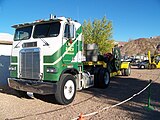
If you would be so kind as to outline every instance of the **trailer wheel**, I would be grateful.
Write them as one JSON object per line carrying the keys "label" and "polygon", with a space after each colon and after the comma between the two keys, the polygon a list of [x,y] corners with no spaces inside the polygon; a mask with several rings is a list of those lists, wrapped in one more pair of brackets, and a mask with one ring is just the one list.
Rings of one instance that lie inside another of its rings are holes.
{"label": "trailer wheel", "polygon": [[131,73],[131,67],[130,66],[126,69],[124,69],[124,74],[125,76],[129,76]]}
{"label": "trailer wheel", "polygon": [[109,86],[110,80],[110,75],[108,71],[106,69],[102,68],[99,73],[99,88],[107,88]]}
{"label": "trailer wheel", "polygon": [[110,82],[110,74],[106,69],[104,72],[103,79],[104,83],[102,87],[105,88],[107,88],[109,86]]}
{"label": "trailer wheel", "polygon": [[57,87],[57,90],[55,94],[55,98],[58,103],[64,105],[70,104],[74,99],[76,92],[76,86],[75,77],[74,79],[73,75],[69,74],[63,74],[61,77]]}
{"label": "trailer wheel", "polygon": [[121,72],[122,76],[126,75],[125,74],[124,69],[122,69]]}

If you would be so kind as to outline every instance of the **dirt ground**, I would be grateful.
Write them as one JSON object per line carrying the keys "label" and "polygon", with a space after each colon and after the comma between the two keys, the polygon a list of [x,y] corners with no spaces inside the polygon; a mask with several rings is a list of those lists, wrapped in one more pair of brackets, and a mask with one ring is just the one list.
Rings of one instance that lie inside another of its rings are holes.
{"label": "dirt ground", "polygon": [[145,70],[133,68],[131,76],[127,77],[128,76],[118,76],[111,79],[111,82],[109,87],[105,89],[90,88],[79,92],[77,92],[75,99],[71,104],[66,106],[62,105],[58,105],[54,100],[54,96],[37,96],[33,98],[25,98],[21,97],[14,91],[10,89],[0,89],[0,120],[36,120],[34,119],[41,120],[70,120],[79,116],[80,113],[87,114],[92,112],[96,112],[106,107],[109,107],[122,101],[130,97],[144,88],[148,84],[150,79],[154,81],[151,85],[151,104],[154,108],[154,110],[150,110],[146,109],[148,101],[148,89],[143,92],[129,101],[119,106],[110,109],[104,110],[95,115],[91,116],[85,117],[86,120],[140,120],[160,120],[160,70],[156,69],[157,70]]}

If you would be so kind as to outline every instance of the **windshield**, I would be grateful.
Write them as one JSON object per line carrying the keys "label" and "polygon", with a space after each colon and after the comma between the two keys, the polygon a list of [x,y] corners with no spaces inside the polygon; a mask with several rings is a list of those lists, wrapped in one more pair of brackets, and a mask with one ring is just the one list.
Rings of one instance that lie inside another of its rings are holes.
{"label": "windshield", "polygon": [[18,28],[17,28],[15,32],[14,39],[15,41],[22,40],[26,40],[30,38],[31,36],[32,30],[32,26],[26,26],[28,27]]}
{"label": "windshield", "polygon": [[52,37],[57,37],[59,35],[60,29],[60,22],[53,22],[51,23],[39,24],[35,26],[33,37],[33,38],[37,38]]}

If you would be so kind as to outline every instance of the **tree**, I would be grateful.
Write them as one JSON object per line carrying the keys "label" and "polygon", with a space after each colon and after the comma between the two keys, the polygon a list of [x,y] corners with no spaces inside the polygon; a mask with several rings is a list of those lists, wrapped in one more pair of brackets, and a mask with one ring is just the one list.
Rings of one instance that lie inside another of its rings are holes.
{"label": "tree", "polygon": [[100,53],[103,54],[107,52],[111,52],[112,49],[114,45],[114,40],[110,39],[112,38],[112,22],[107,20],[105,16],[101,19],[103,20],[99,20],[95,19],[92,23],[89,19],[88,22],[85,20],[82,26],[84,38],[85,45],[86,44],[96,43],[98,46]]}

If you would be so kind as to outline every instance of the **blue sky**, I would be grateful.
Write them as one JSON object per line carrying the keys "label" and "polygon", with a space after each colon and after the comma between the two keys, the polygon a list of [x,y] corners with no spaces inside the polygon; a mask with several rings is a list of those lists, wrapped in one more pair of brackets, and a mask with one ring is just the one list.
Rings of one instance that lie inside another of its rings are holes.
{"label": "blue sky", "polygon": [[85,20],[89,20],[93,21],[95,19],[100,19],[106,16],[113,24],[113,38],[117,41],[128,41],[129,39],[144,38],[155,36],[160,36],[160,0],[0,0],[0,33],[7,33],[14,34],[14,29],[10,27],[15,24],[26,22],[31,22],[40,19],[44,19],[49,18],[49,14],[54,14],[58,16],[63,16],[70,17],[77,20],[81,23]]}

